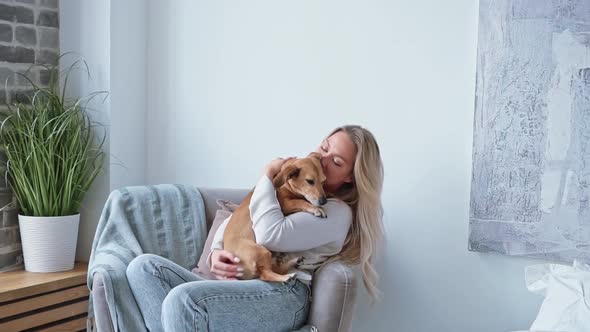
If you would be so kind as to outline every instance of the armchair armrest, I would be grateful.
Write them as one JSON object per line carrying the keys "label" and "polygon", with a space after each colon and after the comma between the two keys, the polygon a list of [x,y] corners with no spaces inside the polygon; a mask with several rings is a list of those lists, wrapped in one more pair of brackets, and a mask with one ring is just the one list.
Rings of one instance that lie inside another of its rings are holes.
{"label": "armchair armrest", "polygon": [[352,326],[352,318],[357,289],[357,281],[351,267],[340,261],[334,261],[323,266],[315,272],[313,280],[312,299],[310,312],[308,320],[308,324],[317,327],[320,332],[341,332],[350,331]]}
{"label": "armchair armrest", "polygon": [[94,304],[93,306],[96,330],[100,332],[113,332],[113,324],[109,310],[108,305],[106,298],[106,290],[104,284],[104,278],[101,272],[95,272],[94,277],[92,292],[94,299]]}
{"label": "armchair armrest", "polygon": [[[200,254],[207,235],[205,217],[205,209],[202,198],[196,187],[179,185],[161,184],[163,185],[125,187],[112,192],[106,202],[97,227],[93,242],[88,271],[87,285],[91,291],[89,298],[89,318],[94,318],[103,331],[108,331],[109,322],[115,331],[145,331],[145,325],[126,278],[126,268],[133,258],[144,253],[153,253],[169,259],[188,269],[194,267]],[[100,282],[95,290],[93,280],[96,274]],[[96,294],[99,306],[95,312],[93,307]]]}

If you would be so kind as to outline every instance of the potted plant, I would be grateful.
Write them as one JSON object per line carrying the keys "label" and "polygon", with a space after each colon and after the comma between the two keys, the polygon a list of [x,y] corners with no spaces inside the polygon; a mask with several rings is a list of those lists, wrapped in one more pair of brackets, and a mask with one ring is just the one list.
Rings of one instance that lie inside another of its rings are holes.
{"label": "potted plant", "polygon": [[[85,98],[68,98],[66,92],[69,76],[73,69],[81,69],[80,64],[86,62],[76,61],[61,74],[58,66],[46,65],[36,65],[23,74],[33,89],[30,93],[8,106],[8,111],[1,113],[0,141],[4,146],[7,158],[8,182],[14,193],[19,207],[19,223],[25,267],[28,272],[53,272],[71,270],[74,265],[80,215],[80,206],[85,194],[102,169],[104,157],[103,146],[105,141],[106,133],[101,140],[95,138],[96,125],[89,116],[87,104],[93,97],[103,92],[95,93]],[[37,85],[30,77],[34,67],[45,68],[50,74],[48,86]],[[60,75],[64,78],[60,89]]]}

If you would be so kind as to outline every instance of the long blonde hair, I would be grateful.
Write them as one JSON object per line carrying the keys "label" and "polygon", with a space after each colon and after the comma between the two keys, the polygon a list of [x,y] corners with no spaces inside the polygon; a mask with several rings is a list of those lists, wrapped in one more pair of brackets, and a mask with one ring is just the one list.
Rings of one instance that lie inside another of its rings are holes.
{"label": "long blonde hair", "polygon": [[357,152],[353,170],[353,183],[346,184],[334,195],[347,203],[353,209],[353,221],[341,251],[334,259],[339,258],[350,264],[360,264],[364,284],[373,301],[381,296],[377,287],[378,273],[373,265],[377,249],[383,239],[384,234],[383,219],[383,210],[381,200],[384,173],[378,145],[372,133],[363,127],[355,125],[347,125],[335,129],[328,137],[338,132],[342,131],[346,133],[357,148]]}

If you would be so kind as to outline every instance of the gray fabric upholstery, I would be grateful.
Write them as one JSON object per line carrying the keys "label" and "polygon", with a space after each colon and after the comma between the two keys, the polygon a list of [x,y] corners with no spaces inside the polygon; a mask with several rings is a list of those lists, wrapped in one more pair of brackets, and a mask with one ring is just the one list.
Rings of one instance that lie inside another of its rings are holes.
{"label": "gray fabric upholstery", "polygon": [[333,331],[346,332],[351,331],[354,306],[356,296],[357,284],[355,276],[351,268],[347,265],[340,261],[335,261],[324,265],[314,273],[312,294],[313,298],[308,323],[310,325],[316,326],[320,332],[327,331]]}
{"label": "gray fabric upholstery", "polygon": [[106,332],[113,332],[113,325],[110,314],[106,298],[106,293],[104,286],[104,278],[101,273],[95,273],[94,278],[94,282],[92,291],[94,298],[94,306],[93,308],[95,316],[95,324],[97,331]]}
{"label": "gray fabric upholstery", "polygon": [[[357,283],[352,269],[341,261],[335,261],[323,266],[315,273],[313,283],[312,300],[308,324],[317,327],[318,332],[345,332],[351,330],[353,312],[356,295]],[[205,211],[208,227],[210,227],[218,208],[216,200],[221,199],[240,202],[250,190],[242,189],[199,188],[205,204]],[[94,277],[94,283],[92,291],[94,303],[95,324],[99,332],[114,332],[112,323],[106,299],[102,276],[96,273]]]}
{"label": "gray fabric upholstery", "polygon": [[249,190],[245,189],[237,189],[203,188],[199,188],[202,197],[205,205],[205,211],[207,223],[207,229],[209,230],[212,224],[216,214],[216,212],[219,208],[219,207],[216,201],[219,199],[227,200],[239,204],[244,198],[248,194]]}

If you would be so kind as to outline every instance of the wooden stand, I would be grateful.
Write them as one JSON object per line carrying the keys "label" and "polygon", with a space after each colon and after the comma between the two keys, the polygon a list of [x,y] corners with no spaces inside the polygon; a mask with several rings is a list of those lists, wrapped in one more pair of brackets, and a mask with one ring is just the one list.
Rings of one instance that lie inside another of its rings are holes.
{"label": "wooden stand", "polygon": [[78,261],[72,271],[49,273],[35,273],[22,270],[0,273],[0,331],[21,331],[33,328],[37,331],[85,331],[88,311],[88,301],[89,291],[86,284],[87,274],[87,263]]}

